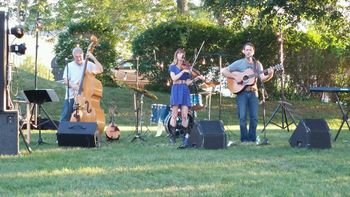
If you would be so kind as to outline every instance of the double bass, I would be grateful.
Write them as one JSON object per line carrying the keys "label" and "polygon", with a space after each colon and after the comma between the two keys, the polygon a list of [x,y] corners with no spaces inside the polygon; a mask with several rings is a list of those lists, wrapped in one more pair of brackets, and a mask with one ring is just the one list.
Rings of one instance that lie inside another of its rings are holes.
{"label": "double bass", "polygon": [[97,129],[101,135],[103,133],[105,125],[105,117],[103,109],[100,106],[100,101],[102,97],[102,85],[101,81],[97,80],[94,73],[87,70],[87,56],[88,52],[92,53],[95,45],[97,44],[97,39],[95,36],[91,36],[91,42],[88,47],[85,58],[83,72],[80,82],[79,89],[77,93],[74,97],[74,110],[71,116],[70,122],[97,122]]}

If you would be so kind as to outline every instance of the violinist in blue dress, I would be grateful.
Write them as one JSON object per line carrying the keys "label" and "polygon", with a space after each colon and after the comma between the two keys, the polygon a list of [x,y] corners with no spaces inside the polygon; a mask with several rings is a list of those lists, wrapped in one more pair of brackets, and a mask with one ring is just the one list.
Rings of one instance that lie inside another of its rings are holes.
{"label": "violinist in blue dress", "polygon": [[[169,67],[169,71],[172,82],[170,101],[171,109],[171,115],[169,132],[169,136],[170,142],[174,144],[176,143],[175,138],[176,126],[177,122],[178,110],[181,109],[181,115],[182,125],[184,132],[183,143],[178,148],[185,148],[189,147],[189,140],[190,130],[188,122],[188,114],[190,106],[191,106],[190,101],[190,91],[188,86],[191,85],[194,79],[191,78],[191,67],[186,63],[185,58],[185,51],[182,49],[177,49],[174,54],[174,58],[172,63]],[[201,75],[196,77],[202,80],[205,78]]]}

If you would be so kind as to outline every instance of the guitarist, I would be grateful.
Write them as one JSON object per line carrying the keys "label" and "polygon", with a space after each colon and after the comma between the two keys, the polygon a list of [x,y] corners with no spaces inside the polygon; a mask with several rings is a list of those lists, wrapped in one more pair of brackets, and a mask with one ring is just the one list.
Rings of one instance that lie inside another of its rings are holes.
{"label": "guitarist", "polygon": [[[255,77],[253,83],[246,86],[240,91],[237,93],[236,98],[239,122],[240,122],[240,131],[241,135],[240,139],[242,143],[251,142],[256,142],[256,130],[258,122],[258,98],[257,77]],[[268,69],[266,73],[262,73],[263,68],[262,64],[254,59],[255,48],[252,43],[249,42],[243,45],[242,53],[246,56],[245,57],[234,62],[227,67],[222,69],[222,73],[225,77],[230,78],[234,80],[239,83],[242,81],[242,76],[237,75],[237,73],[244,72],[250,69],[254,71],[254,73],[261,73],[259,76],[262,82],[267,81],[273,77],[274,69]],[[249,127],[249,131],[247,128],[247,112],[249,112],[249,120],[250,118]]]}

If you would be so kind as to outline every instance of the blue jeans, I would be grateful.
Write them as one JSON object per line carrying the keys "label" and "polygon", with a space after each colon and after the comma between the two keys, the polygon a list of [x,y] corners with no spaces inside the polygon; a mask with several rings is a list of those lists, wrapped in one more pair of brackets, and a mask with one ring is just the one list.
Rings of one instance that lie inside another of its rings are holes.
{"label": "blue jeans", "polygon": [[[256,130],[258,122],[258,105],[259,103],[258,98],[256,93],[254,92],[243,91],[237,95],[236,99],[238,116],[240,124],[241,142],[252,141],[250,142],[255,142],[256,140]],[[247,112],[249,112],[249,132],[247,129]]]}
{"label": "blue jeans", "polygon": [[65,99],[64,102],[62,109],[61,114],[60,122],[67,121],[69,121],[71,117],[72,111],[73,113],[74,98],[70,99]]}

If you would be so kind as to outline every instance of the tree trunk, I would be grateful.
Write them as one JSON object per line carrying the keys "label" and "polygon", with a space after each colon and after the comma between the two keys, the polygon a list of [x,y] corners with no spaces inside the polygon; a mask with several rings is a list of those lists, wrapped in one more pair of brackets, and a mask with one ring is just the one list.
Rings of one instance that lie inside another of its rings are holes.
{"label": "tree trunk", "polygon": [[177,0],[177,13],[181,15],[183,14],[187,14],[188,12],[188,0]]}

